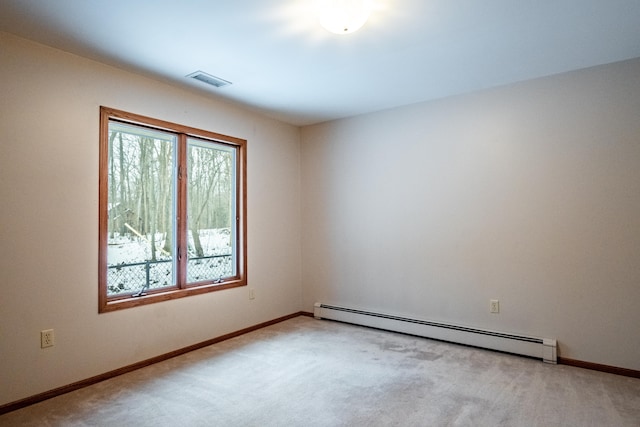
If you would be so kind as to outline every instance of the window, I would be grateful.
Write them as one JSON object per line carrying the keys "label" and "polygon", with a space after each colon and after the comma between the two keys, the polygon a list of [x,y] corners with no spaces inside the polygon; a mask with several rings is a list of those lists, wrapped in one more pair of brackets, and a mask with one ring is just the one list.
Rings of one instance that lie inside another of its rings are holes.
{"label": "window", "polygon": [[99,219],[99,311],[104,312],[234,287],[246,285],[246,140],[235,138],[107,108],[100,108]]}

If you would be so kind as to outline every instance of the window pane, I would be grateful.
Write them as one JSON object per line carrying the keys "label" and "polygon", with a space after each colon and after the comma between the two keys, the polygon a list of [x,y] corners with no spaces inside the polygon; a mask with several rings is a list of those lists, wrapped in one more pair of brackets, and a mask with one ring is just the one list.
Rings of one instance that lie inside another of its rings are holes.
{"label": "window pane", "polygon": [[114,122],[109,122],[108,207],[107,296],[136,293],[148,288],[152,289],[176,285],[175,267],[172,255],[175,247],[175,179],[176,137],[170,134],[141,127]]}
{"label": "window pane", "polygon": [[237,275],[235,253],[236,220],[235,203],[235,148],[190,138],[187,146],[188,180],[187,202],[188,218],[187,224],[188,232],[188,248],[187,283],[218,280]]}

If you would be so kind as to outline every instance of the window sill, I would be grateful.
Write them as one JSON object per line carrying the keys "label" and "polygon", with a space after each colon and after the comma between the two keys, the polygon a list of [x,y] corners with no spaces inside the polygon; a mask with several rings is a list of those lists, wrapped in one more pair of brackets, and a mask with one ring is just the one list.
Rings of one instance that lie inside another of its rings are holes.
{"label": "window sill", "polygon": [[198,286],[193,286],[183,289],[175,289],[155,291],[148,291],[146,295],[138,296],[128,296],[108,299],[100,302],[99,313],[105,313],[135,307],[197,295],[238,287],[246,286],[247,284],[245,279],[228,280],[221,283],[210,283]]}

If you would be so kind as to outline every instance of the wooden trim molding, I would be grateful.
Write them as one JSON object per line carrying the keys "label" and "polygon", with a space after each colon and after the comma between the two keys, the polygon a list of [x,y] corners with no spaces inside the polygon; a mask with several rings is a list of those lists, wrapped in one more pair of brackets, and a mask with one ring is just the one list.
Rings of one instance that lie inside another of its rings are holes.
{"label": "wooden trim molding", "polygon": [[[247,140],[203,130],[101,106],[100,111],[99,163],[98,266],[98,313],[105,313],[144,305],[247,285]],[[109,126],[113,123],[127,124],[160,132],[170,133],[175,139],[176,158],[173,166],[177,168],[177,176],[174,180],[176,199],[170,203],[176,211],[173,217],[177,229],[175,235],[175,252],[171,257],[176,267],[175,280],[158,289],[146,289],[144,294],[129,291],[116,295],[108,295],[108,262],[107,258],[109,209]],[[229,150],[234,153],[235,161],[234,169],[235,193],[235,243],[234,258],[236,259],[235,274],[229,277],[198,279],[194,282],[187,282],[187,200],[188,196],[187,171],[189,138],[207,144],[212,144],[206,148]]]}
{"label": "wooden trim molding", "polygon": [[13,402],[8,403],[0,406],[0,415],[20,409],[85,387],[158,363],[226,340],[251,332],[303,315],[311,315],[311,313],[302,312],[298,312],[268,321],[233,332],[173,351],[117,369],[89,378],[48,391]]}
{"label": "wooden trim molding", "polygon": [[561,357],[557,357],[557,363],[576,367],[598,371],[613,374],[636,378],[640,378],[640,371],[624,368],[617,367],[584,361]]}

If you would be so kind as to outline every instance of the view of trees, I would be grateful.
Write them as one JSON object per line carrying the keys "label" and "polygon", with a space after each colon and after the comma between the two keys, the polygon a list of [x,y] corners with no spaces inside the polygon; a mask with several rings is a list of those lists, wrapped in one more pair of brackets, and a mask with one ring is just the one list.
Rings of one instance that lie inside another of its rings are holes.
{"label": "view of trees", "polygon": [[[145,261],[171,260],[174,256],[175,218],[177,198],[176,177],[177,137],[172,134],[131,125],[111,122],[109,128],[108,198],[109,202],[108,245],[123,245],[123,241],[135,241],[144,247],[144,254],[137,253],[107,259],[108,265],[124,266]],[[232,222],[234,218],[233,166],[234,152],[222,145],[189,137],[187,144],[187,161],[188,257],[191,259],[231,253]],[[199,280],[204,280],[200,273],[188,275]],[[222,276],[219,271],[207,278]],[[188,269],[197,264],[190,261]],[[220,236],[225,236],[225,241],[220,241]]]}
{"label": "view of trees", "polygon": [[176,139],[173,135],[154,134],[141,128],[136,128],[117,124],[110,127],[109,140],[109,239],[125,237],[145,239],[148,244],[148,260],[154,260],[171,258],[174,232],[173,212],[175,203],[174,178],[174,170]]}
{"label": "view of trees", "polygon": [[224,229],[230,232],[233,213],[232,206],[233,206],[232,153],[206,143],[189,140],[188,149],[188,226],[193,243],[193,248],[197,257],[202,257],[213,253],[206,253],[200,240],[198,229]]}

